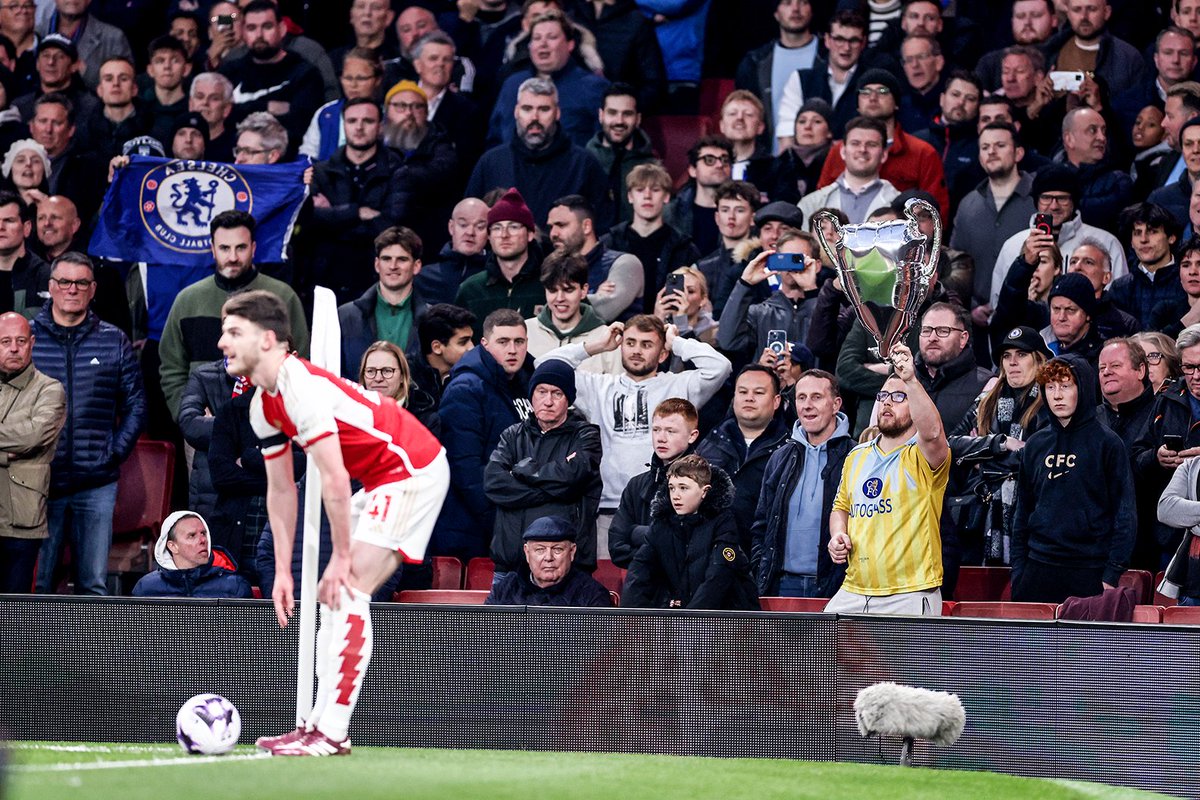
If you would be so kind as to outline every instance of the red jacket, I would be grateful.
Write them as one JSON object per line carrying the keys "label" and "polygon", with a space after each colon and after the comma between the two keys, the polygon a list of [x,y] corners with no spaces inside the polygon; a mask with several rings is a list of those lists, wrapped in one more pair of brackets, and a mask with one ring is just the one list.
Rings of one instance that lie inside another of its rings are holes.
{"label": "red jacket", "polygon": [[[888,155],[880,170],[880,177],[892,183],[898,191],[903,192],[909,189],[922,189],[936,197],[944,227],[950,220],[949,196],[945,181],[942,161],[936,150],[929,144],[904,132],[897,122],[892,143],[888,150]],[[846,169],[842,154],[842,142],[838,141],[831,147],[818,181],[818,188],[829,185]]]}

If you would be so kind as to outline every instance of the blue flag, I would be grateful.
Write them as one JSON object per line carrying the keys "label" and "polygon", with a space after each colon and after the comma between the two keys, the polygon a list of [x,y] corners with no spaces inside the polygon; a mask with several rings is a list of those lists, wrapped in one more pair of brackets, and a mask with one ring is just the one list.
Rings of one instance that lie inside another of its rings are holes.
{"label": "blue flag", "polygon": [[270,165],[235,165],[215,162],[167,159],[132,155],[128,166],[118,170],[108,189],[89,248],[91,255],[126,261],[185,266],[208,266],[212,265],[210,222],[218,213],[233,209],[249,212],[256,220],[256,262],[285,262],[286,249],[297,214],[308,193],[302,177],[310,163],[303,161]]}

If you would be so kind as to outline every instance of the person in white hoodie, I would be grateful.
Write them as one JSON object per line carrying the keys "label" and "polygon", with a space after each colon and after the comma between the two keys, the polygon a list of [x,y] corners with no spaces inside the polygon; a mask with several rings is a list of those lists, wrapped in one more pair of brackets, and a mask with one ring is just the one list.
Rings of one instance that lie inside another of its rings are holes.
{"label": "person in white hoodie", "polygon": [[211,544],[211,537],[207,523],[199,514],[187,510],[174,512],[165,519],[155,546],[155,556],[159,569],[140,578],[133,590],[133,596],[228,598],[249,598],[253,594],[248,581],[236,572],[237,566],[231,555],[222,547]]}
{"label": "person in white hoodie", "polygon": [[[591,356],[620,349],[623,373],[618,375],[577,372],[577,397],[575,406],[600,428],[603,451],[601,474],[603,481],[598,528],[602,530],[603,557],[607,557],[607,528],[627,482],[645,469],[653,451],[650,432],[652,410],[663,400],[674,397],[688,399],[698,408],[714,396],[732,372],[731,363],[711,346],[695,339],[679,337],[674,325],[666,326],[656,317],[644,314],[608,326],[608,335],[554,349],[537,362],[555,357],[577,367]],[[677,373],[659,371],[673,353],[695,368]]]}

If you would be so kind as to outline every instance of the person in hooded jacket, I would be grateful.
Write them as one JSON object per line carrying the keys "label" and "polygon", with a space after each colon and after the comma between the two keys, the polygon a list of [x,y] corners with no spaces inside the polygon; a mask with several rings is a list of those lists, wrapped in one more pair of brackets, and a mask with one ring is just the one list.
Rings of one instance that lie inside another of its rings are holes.
{"label": "person in hooded jacket", "polygon": [[1137,535],[1134,484],[1128,456],[1120,438],[1102,425],[1096,414],[1096,377],[1089,363],[1080,356],[1069,354],[1048,361],[1037,377],[1052,417],[1048,425],[1029,438],[1022,454],[1012,539],[1012,596],[1014,601],[1060,603],[1070,596],[1087,597],[1116,586],[1127,565]]}
{"label": "person in hooded jacket", "polygon": [[749,560],[739,545],[739,536],[732,512],[733,484],[724,471],[712,467],[700,456],[693,454],[678,459],[667,469],[668,485],[659,489],[651,506],[651,524],[647,539],[637,552],[627,574],[621,606],[636,608],[686,608],[732,610],[755,610],[759,608],[756,589],[750,575]]}
{"label": "person in hooded jacket", "polygon": [[828,550],[829,521],[845,458],[857,443],[849,434],[850,422],[841,409],[837,378],[823,370],[807,370],[797,379],[794,394],[798,419],[789,436],[771,456],[766,465],[751,529],[753,573],[760,596],[833,597],[845,576],[845,566],[832,563]]}
{"label": "person in hooded jacket", "polygon": [[133,588],[133,597],[147,597],[251,598],[252,592],[249,582],[236,572],[237,566],[229,552],[219,546],[210,546],[208,525],[200,515],[187,510],[171,513],[164,522],[155,549],[155,557],[159,566],[157,570],[142,577]]}
{"label": "person in hooded jacket", "polygon": [[578,542],[578,565],[590,573],[596,566],[596,517],[602,484],[599,473],[601,449],[599,428],[571,409],[576,397],[575,371],[563,361],[550,359],[536,368],[529,382],[532,415],[504,430],[484,470],[484,490],[488,499],[496,505],[496,518],[491,548],[497,582],[505,573],[519,570],[526,562],[522,547],[523,535],[533,522],[542,517],[567,518],[574,527],[572,541]]}

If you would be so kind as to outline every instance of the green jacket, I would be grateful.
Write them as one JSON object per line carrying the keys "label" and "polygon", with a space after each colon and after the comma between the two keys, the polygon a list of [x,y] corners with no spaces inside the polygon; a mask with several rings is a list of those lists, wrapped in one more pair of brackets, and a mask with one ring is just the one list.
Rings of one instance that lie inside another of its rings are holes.
{"label": "green jacket", "polygon": [[540,281],[541,252],[536,243],[530,243],[526,262],[511,283],[504,277],[493,253],[489,254],[484,270],[468,278],[460,285],[454,304],[470,310],[476,317],[473,334],[476,340],[480,339],[485,318],[493,311],[506,308],[517,310],[524,319],[534,317],[545,303],[545,291]]}
{"label": "green jacket", "polygon": [[236,281],[229,281],[215,274],[187,287],[177,296],[170,310],[159,346],[161,386],[173,418],[178,420],[180,399],[191,371],[223,357],[217,346],[221,333],[221,308],[232,293],[243,290],[264,290],[273,292],[286,302],[292,323],[293,341],[301,355],[307,357],[309,350],[309,332],[307,320],[300,299],[287,284],[252,269]]}

